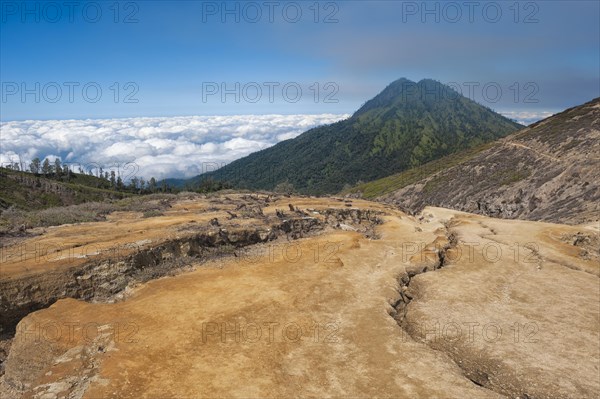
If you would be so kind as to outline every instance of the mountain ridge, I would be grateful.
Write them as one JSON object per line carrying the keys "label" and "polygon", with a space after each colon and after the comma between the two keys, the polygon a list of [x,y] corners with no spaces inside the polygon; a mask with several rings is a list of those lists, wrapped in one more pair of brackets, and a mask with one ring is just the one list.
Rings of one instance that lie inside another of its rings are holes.
{"label": "mountain ridge", "polygon": [[207,179],[226,181],[237,188],[260,189],[274,189],[278,184],[289,183],[299,192],[310,194],[321,194],[338,192],[346,185],[352,185],[359,181],[369,181],[411,168],[452,153],[497,139],[515,131],[522,126],[459,94],[451,88],[431,79],[424,79],[416,83],[402,77],[388,85],[383,91],[360,107],[350,118],[328,125],[313,128],[293,139],[283,141],[272,147],[259,151],[237,160],[215,171],[190,179],[196,185]]}

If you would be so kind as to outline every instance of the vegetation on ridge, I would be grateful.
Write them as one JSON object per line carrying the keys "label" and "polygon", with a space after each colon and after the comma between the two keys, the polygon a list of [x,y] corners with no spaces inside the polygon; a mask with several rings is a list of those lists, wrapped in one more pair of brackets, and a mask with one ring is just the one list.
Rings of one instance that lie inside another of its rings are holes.
{"label": "vegetation on ridge", "polygon": [[339,192],[346,185],[353,185],[360,181],[370,181],[420,166],[453,153],[478,146],[505,136],[524,127],[459,94],[449,87],[431,79],[415,83],[403,78],[392,83],[377,96],[363,105],[352,117],[336,123],[311,129],[294,139],[284,141],[272,147],[249,155],[213,172],[191,179],[196,184],[207,178],[229,182],[235,187],[253,189],[271,189],[284,182],[291,184],[301,193],[320,194]]}

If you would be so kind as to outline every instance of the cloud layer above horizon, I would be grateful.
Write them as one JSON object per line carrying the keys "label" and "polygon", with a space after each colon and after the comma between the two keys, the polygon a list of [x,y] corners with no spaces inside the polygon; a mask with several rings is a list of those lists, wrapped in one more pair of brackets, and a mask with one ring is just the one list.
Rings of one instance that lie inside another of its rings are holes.
{"label": "cloud layer above horizon", "polygon": [[[0,124],[0,162],[2,166],[18,162],[27,167],[34,157],[53,159],[60,158],[61,162],[70,164],[76,172],[81,165],[84,170],[101,167],[105,170],[120,170],[127,164],[129,171],[135,170],[135,176],[146,178],[189,178],[224,165],[230,162],[297,136],[313,127],[338,121],[350,117],[346,114],[322,114],[318,115],[253,115],[219,116],[156,117],[86,120],[11,121]],[[528,124],[549,116],[550,112],[502,112],[506,116],[524,124]]]}
{"label": "cloud layer above horizon", "polygon": [[82,120],[12,121],[0,124],[0,163],[4,166],[10,163],[20,162],[27,167],[33,158],[53,160],[58,157],[62,161],[87,170],[90,165],[97,165],[106,170],[112,170],[133,163],[138,177],[149,178],[189,178],[255,152],[269,147],[281,141],[293,138],[315,126],[332,123],[350,116],[343,114],[322,114],[318,115],[249,115],[227,116],[153,117],[114,119]]}

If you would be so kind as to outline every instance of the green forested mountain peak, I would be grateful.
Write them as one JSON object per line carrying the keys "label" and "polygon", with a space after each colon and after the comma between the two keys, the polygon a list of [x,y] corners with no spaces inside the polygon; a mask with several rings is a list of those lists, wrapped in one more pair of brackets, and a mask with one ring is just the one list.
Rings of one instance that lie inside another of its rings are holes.
{"label": "green forested mountain peak", "polygon": [[306,193],[319,194],[337,192],[347,184],[353,185],[359,181],[367,181],[387,176],[428,162],[458,151],[485,143],[510,134],[522,126],[465,97],[448,86],[431,79],[426,79],[416,82],[403,78],[390,83],[383,91],[367,102],[348,119],[329,125],[314,128],[293,139],[281,142],[274,146],[238,160],[214,172],[196,177],[192,181],[196,183],[207,178],[226,181],[236,187],[254,189],[271,189],[284,182],[292,184],[296,190]]}

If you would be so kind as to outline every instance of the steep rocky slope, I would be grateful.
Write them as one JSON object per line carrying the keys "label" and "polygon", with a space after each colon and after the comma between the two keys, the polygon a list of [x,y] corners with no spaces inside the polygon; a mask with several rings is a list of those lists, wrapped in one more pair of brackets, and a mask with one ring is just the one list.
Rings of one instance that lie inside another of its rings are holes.
{"label": "steep rocky slope", "polygon": [[502,218],[539,220],[574,224],[599,221],[600,184],[600,97],[585,104],[562,112],[474,152],[455,155],[400,175],[393,176],[358,187],[354,191],[375,194],[381,200],[395,204],[408,211],[416,212],[428,205],[433,205]]}

